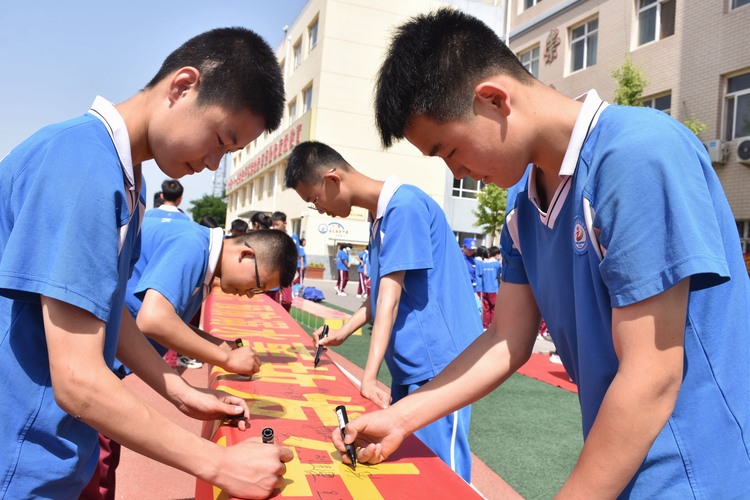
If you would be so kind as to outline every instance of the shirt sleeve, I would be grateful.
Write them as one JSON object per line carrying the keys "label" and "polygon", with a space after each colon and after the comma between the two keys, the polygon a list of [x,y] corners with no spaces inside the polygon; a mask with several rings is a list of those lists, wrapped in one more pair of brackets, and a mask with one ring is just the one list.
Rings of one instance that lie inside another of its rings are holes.
{"label": "shirt sleeve", "polygon": [[380,277],[394,272],[422,269],[432,269],[434,264],[432,260],[431,223],[432,217],[428,206],[408,191],[402,193],[403,185],[396,193],[388,205],[381,230],[383,234],[379,259]]}
{"label": "shirt sleeve", "polygon": [[501,281],[518,284],[529,284],[522,257],[521,252],[517,245],[516,241],[518,233],[517,229],[516,202],[519,196],[525,196],[527,191],[521,191],[521,186],[525,186],[528,181],[528,171],[522,178],[517,185],[508,190],[506,208],[506,218],[501,232],[500,245],[502,259],[501,272]]}
{"label": "shirt sleeve", "polygon": [[186,310],[191,299],[196,293],[202,294],[202,285],[207,270],[208,248],[199,235],[189,235],[182,233],[179,237],[166,239],[153,250],[151,257],[142,273],[137,285],[134,289],[134,294],[142,301],[148,289],[156,290],[171,303],[177,314],[181,316]]}
{"label": "shirt sleeve", "polygon": [[24,158],[21,153],[9,155],[2,167],[16,170],[10,197],[9,217],[3,214],[4,223],[12,221],[7,234],[7,240],[0,256],[0,293],[12,299],[37,302],[42,294],[88,311],[104,322],[108,321],[116,291],[120,285],[118,254],[119,228],[127,223],[130,216],[124,193],[121,167],[111,144],[103,129],[98,134],[87,129],[81,130],[80,125],[65,130],[43,143],[34,154]]}
{"label": "shirt sleeve", "polygon": [[714,205],[717,201],[709,185],[714,174],[697,139],[689,136],[668,116],[656,115],[659,133],[655,135],[653,126],[629,127],[624,138],[611,142],[612,146],[605,148],[601,158],[593,158],[594,162],[601,161],[602,166],[591,178],[584,192],[595,211],[594,229],[600,231],[600,242],[605,251],[600,267],[602,279],[609,290],[612,306],[622,307],[661,293],[687,277],[691,277],[691,289],[696,290],[728,281],[729,273]]}

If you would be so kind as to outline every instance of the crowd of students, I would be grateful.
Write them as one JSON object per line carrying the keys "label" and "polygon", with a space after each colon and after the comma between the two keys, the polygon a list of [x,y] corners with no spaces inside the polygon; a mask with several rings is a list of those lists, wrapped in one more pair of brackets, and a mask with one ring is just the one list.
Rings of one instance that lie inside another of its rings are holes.
{"label": "crowd of students", "polygon": [[[501,265],[475,258],[476,242],[463,241],[464,258],[441,208],[424,192],[393,177],[381,180],[363,175],[332,148],[315,140],[296,145],[287,163],[285,184],[323,213],[346,218],[355,204],[368,210],[372,226],[364,274],[371,283],[358,289],[367,299],[346,324],[323,339],[313,334],[314,345],[337,346],[368,320],[374,325],[360,393],[383,408],[349,421],[345,435],[333,430],[332,441],[347,463],[346,444],[356,443],[358,461],[372,464],[388,459],[408,434],[415,433],[463,479],[472,477],[468,435],[472,403],[496,388],[528,360],[543,315],[564,367],[578,387],[585,444],[559,498],[721,498],[750,497],[750,286],[732,213],[704,147],[688,129],[660,111],[607,104],[593,90],[575,100],[536,80],[486,24],[455,9],[443,8],[411,19],[396,30],[375,82],[375,120],[384,147],[404,138],[425,154],[442,158],[456,178],[470,177],[510,188],[500,244]],[[258,359],[249,347],[234,348],[189,324],[216,277],[225,292],[250,296],[267,292],[287,307],[304,246],[286,234],[284,213],[254,214],[251,227],[233,222],[229,238],[219,229],[182,220],[172,186],[164,185],[155,217],[143,218],[141,162],[152,159],[170,179],[217,167],[222,156],[279,127],[285,106],[283,78],[273,50],[256,34],[243,28],[221,28],[198,35],[171,53],[153,79],[130,99],[115,106],[99,96],[85,115],[42,129],[0,160],[0,402],[8,409],[0,426],[0,498],[112,496],[116,442],[213,483],[232,496],[263,499],[282,486],[290,449],[250,439],[226,448],[186,432],[137,398],[118,380],[131,370],[189,416],[210,420],[241,414],[239,428],[247,427],[248,403],[228,393],[194,389],[166,364],[157,349],[169,348],[244,374],[258,371]],[[393,377],[390,393],[380,390],[376,374],[384,361]],[[476,312],[476,292],[487,305],[481,318]]]}

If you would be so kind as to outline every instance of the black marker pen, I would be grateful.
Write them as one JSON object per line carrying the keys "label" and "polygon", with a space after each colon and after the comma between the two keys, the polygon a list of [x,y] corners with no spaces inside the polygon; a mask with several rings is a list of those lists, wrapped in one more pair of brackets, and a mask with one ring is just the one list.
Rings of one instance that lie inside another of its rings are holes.
{"label": "black marker pen", "polygon": [[[319,344],[316,353],[314,361],[314,367],[316,368],[319,363],[321,355],[323,351],[324,347],[323,345]],[[329,325],[324,325],[321,333],[319,336],[319,340],[325,339],[328,335]]]}
{"label": "black marker pen", "polygon": [[274,442],[274,431],[271,427],[267,427],[263,429],[261,434],[263,443],[268,443],[273,444]]}
{"label": "black marker pen", "polygon": [[[348,419],[345,406],[340,405],[335,408],[335,410],[338,420],[340,429],[343,439],[346,435],[345,431],[345,427],[348,422]],[[353,469],[356,469],[357,462],[356,459],[356,449],[354,443],[350,444],[346,444],[346,450],[347,454],[351,461],[351,465]]]}

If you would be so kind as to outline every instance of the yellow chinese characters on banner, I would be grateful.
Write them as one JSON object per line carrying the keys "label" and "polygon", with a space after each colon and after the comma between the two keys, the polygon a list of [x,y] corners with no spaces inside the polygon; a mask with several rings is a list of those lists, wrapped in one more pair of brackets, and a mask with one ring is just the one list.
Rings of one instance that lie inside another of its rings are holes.
{"label": "yellow chinese characters on banner", "polygon": [[[216,287],[204,306],[204,327],[213,334],[229,340],[241,338],[256,351],[262,363],[260,372],[250,378],[215,367],[210,372],[210,386],[246,399],[250,410],[250,429],[242,431],[230,425],[217,422],[204,425],[204,436],[223,446],[230,446],[250,437],[258,436],[262,428],[274,428],[275,443],[290,448],[295,456],[287,466],[283,487],[275,498],[292,499],[389,499],[480,498],[475,491],[454,473],[414,436],[408,438],[397,452],[387,462],[376,465],[358,464],[356,470],[345,464],[331,442],[331,434],[338,426],[334,408],[345,404],[351,420],[366,411],[375,411],[375,405],[360,396],[358,391],[327,355],[323,355],[317,369],[313,367],[314,352],[311,339],[283,308],[264,295],[250,299],[225,295]],[[223,499],[229,498],[219,488],[199,480],[196,487],[196,500]]]}

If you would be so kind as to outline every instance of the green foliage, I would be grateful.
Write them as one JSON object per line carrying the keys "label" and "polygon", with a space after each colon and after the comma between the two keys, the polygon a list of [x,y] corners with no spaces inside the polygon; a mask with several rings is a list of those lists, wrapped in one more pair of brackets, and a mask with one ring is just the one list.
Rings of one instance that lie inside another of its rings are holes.
{"label": "green foliage", "polygon": [[507,190],[501,188],[493,184],[488,184],[478,193],[477,200],[477,208],[472,212],[477,218],[476,225],[482,227],[485,233],[493,236],[499,233],[502,228],[505,217],[507,194]]}
{"label": "green foliage", "polygon": [[320,263],[310,263],[306,266],[309,268],[323,268],[325,267],[324,264]]}
{"label": "green foliage", "polygon": [[614,102],[619,105],[642,106],[641,99],[644,88],[648,83],[642,70],[634,64],[629,55],[621,67],[613,71],[612,76],[618,81],[618,87],[615,91],[615,95]]}
{"label": "green foliage", "polygon": [[211,216],[216,219],[219,224],[219,227],[224,227],[226,222],[227,203],[225,194],[223,193],[221,197],[219,197],[207,194],[199,199],[191,201],[191,212],[193,220],[198,222],[205,216]]}
{"label": "green foliage", "polygon": [[692,115],[688,119],[683,122],[684,125],[696,135],[698,135],[706,129],[707,125],[694,116]]}

